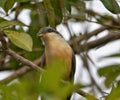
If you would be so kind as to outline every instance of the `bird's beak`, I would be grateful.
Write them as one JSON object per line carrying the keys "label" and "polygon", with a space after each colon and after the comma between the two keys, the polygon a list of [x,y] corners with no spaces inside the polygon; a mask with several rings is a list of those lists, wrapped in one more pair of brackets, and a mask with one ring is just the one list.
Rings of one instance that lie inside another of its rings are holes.
{"label": "bird's beak", "polygon": [[40,38],[44,37],[44,34],[40,34],[38,35]]}

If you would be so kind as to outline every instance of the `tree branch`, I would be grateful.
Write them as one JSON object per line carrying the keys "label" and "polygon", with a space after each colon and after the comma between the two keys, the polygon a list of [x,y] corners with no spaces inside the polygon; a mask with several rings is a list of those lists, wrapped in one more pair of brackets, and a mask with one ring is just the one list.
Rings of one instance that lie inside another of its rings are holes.
{"label": "tree branch", "polygon": [[82,42],[81,41],[86,39],[86,40],[93,36],[97,35],[101,32],[111,27],[105,26],[101,26],[101,27],[89,33],[81,35],[82,36],[77,37],[76,41],[78,42]]}
{"label": "tree branch", "polygon": [[[37,63],[34,64],[30,61],[20,56],[13,51],[9,49],[8,48],[5,52],[14,58],[23,63],[27,65],[28,65],[27,67],[26,66],[21,68],[16,71],[11,75],[9,77],[5,79],[0,81],[0,83],[7,83],[16,78],[19,76],[23,75],[24,74],[30,70],[32,69],[30,68],[28,68],[29,65],[30,66],[32,66],[33,69],[34,66],[37,66],[37,67],[34,68],[37,68],[38,67],[36,64]],[[83,51],[88,50],[101,45],[104,44],[105,44],[111,41],[116,40],[120,38],[120,32],[118,31],[114,32],[113,32],[109,34],[104,37],[97,40],[92,41],[87,43],[86,46],[87,44],[87,48],[84,48],[84,44],[80,46],[79,51],[76,51],[79,53]],[[45,71],[41,68],[39,68],[41,72]]]}
{"label": "tree branch", "polygon": [[6,63],[1,66],[0,67],[0,71],[7,71],[14,70],[8,65],[10,64]]}
{"label": "tree branch", "polygon": [[7,52],[6,53],[14,58],[18,61],[19,61],[24,64],[32,67],[32,68],[41,72],[43,72],[43,69],[38,66],[30,61],[21,56],[17,54],[13,51],[11,49],[7,49],[3,52]]}
{"label": "tree branch", "polygon": [[107,43],[115,40],[120,39],[120,31],[113,31],[115,32],[110,32],[109,34],[104,37],[101,38],[87,43],[87,46],[88,50],[99,46],[107,44]]}
{"label": "tree branch", "polygon": [[3,34],[4,34],[0,29],[0,38],[2,46],[2,51],[11,56],[22,63],[31,67],[36,70],[38,70],[42,72],[44,70],[30,61],[19,55],[10,49],[8,48],[7,43],[5,39]]}
{"label": "tree branch", "polygon": [[[9,76],[6,78],[2,80],[0,80],[0,84],[5,84],[3,85],[7,84],[13,80],[23,75],[29,71],[33,70],[32,69],[32,68],[28,66],[23,66],[25,67],[22,67],[14,72]],[[37,59],[33,62],[33,63],[37,65],[39,65],[41,62],[41,58]]]}
{"label": "tree branch", "polygon": [[107,44],[107,43],[115,40],[120,39],[120,31],[113,31],[115,32],[111,32],[107,35],[103,37],[96,40],[91,41],[86,43],[81,44],[77,41],[79,40],[75,38],[75,39],[69,41],[70,44],[75,52],[75,53],[79,54],[79,53],[84,51],[89,50],[96,47]]}
{"label": "tree branch", "polygon": [[84,97],[88,100],[99,100],[97,98],[93,96],[88,93],[87,93],[80,89],[80,86],[78,84],[73,87],[75,87],[73,91]]}
{"label": "tree branch", "polygon": [[7,84],[18,77],[23,75],[27,72],[31,70],[31,68],[27,66],[23,67],[18,70],[17,70],[9,76],[6,78],[2,80],[0,80],[0,84],[4,84],[3,85]]}

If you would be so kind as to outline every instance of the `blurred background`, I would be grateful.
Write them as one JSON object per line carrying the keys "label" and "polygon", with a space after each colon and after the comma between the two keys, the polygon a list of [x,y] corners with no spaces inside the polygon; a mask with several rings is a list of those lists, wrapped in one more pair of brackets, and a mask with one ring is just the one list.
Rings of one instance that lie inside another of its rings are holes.
{"label": "blurred background", "polygon": [[[79,89],[89,94],[87,95],[79,93],[74,93],[71,100],[95,100],[95,98],[99,100],[119,100],[120,98],[120,51],[120,40],[119,42],[120,34],[120,15],[119,17],[120,9],[120,0],[58,0],[0,0],[0,85],[0,100],[35,100],[40,99],[40,93],[43,93],[47,98],[47,100],[64,100],[55,98],[50,99],[50,95],[49,90],[59,93],[60,88],[52,87],[50,88],[46,87],[42,84],[44,88],[40,89],[41,85],[39,85],[40,76],[40,72],[33,70],[25,63],[21,60],[17,59],[15,55],[19,55],[25,58],[39,66],[41,61],[41,57],[44,51],[44,47],[42,44],[42,42],[36,35],[40,28],[47,26],[50,26],[56,29],[65,39],[71,46],[76,56],[76,71],[74,81],[75,84],[79,84]],[[14,54],[7,52],[7,49],[13,50]],[[54,81],[50,84],[54,84]],[[67,88],[66,91],[70,91]],[[3,42],[5,39],[6,43]],[[61,96],[66,96],[65,94]]]}

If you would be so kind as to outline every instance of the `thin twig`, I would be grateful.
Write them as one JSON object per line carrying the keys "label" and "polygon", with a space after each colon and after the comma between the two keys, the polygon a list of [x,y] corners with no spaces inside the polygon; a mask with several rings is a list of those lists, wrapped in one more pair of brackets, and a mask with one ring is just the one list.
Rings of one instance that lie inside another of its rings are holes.
{"label": "thin twig", "polygon": [[75,86],[74,91],[75,92],[89,100],[99,100],[97,98],[93,96],[88,93],[87,93],[82,90],[81,90],[79,85],[75,85],[74,88]]}
{"label": "thin twig", "polygon": [[69,27],[68,22],[64,22],[63,24],[65,25],[69,33],[70,37],[72,37],[72,33],[70,28]]}
{"label": "thin twig", "polygon": [[[90,22],[95,23],[100,25],[109,27],[113,28],[120,29],[120,26],[112,24],[105,24],[107,23],[103,24],[105,23],[100,23],[96,21],[88,20],[90,19],[84,19],[88,22]],[[67,15],[69,16],[65,16],[69,18],[74,18],[80,20],[84,20],[78,16],[72,15]]]}
{"label": "thin twig", "polygon": [[96,87],[103,96],[103,92],[99,85],[98,85],[92,75],[91,70],[90,72],[90,67],[88,63],[87,54],[86,56],[87,52],[84,53],[83,52],[81,57],[83,61],[83,63],[88,72],[93,85],[97,86]]}

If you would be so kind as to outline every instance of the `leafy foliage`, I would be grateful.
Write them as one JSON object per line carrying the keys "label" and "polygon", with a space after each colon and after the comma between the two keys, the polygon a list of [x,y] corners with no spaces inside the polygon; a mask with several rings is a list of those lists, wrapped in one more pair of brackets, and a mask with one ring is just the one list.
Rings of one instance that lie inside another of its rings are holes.
{"label": "leafy foliage", "polygon": [[120,75],[120,65],[118,64],[119,65],[114,65],[104,66],[104,67],[99,69],[98,72],[100,76],[105,76],[106,80],[105,81],[105,85],[109,87],[110,85],[114,83],[115,79]]}
{"label": "leafy foliage", "polygon": [[112,88],[111,93],[107,96],[106,100],[112,100],[110,99],[119,100],[120,96],[119,93],[120,95],[120,84],[119,84],[115,87],[114,85]]}
{"label": "leafy foliage", "polygon": [[59,62],[58,60],[57,62],[53,62],[53,63],[47,66],[46,65],[47,69],[46,72],[43,73],[39,88],[40,89],[40,93],[42,97],[44,97],[45,100],[51,99],[52,100],[66,100],[67,96],[72,93],[73,85],[72,83],[65,83],[61,81],[63,80],[61,80],[63,76],[64,67],[62,67],[60,66],[64,64],[60,63]]}
{"label": "leafy foliage", "polygon": [[5,33],[11,41],[12,42],[14,42],[12,43],[19,47],[23,49],[28,51],[32,51],[33,41],[32,43],[32,38],[26,33],[19,32],[10,30],[6,30],[4,31]]}
{"label": "leafy foliage", "polygon": [[116,14],[120,13],[120,9],[119,5],[116,0],[101,0],[101,1],[108,10],[113,13]]}
{"label": "leafy foliage", "polygon": [[0,6],[2,6],[4,8],[5,12],[9,12],[7,11],[10,10],[13,6],[15,2],[15,0],[10,0],[12,1],[6,0],[1,0],[0,3],[1,5]]}
{"label": "leafy foliage", "polygon": [[[38,64],[39,59],[43,53],[44,49],[42,42],[36,35],[41,27],[50,26],[55,28],[59,25],[63,25],[67,30],[69,34],[70,38],[69,42],[77,55],[82,58],[83,65],[83,69],[87,70],[91,80],[89,84],[85,84],[81,78],[79,83],[82,84],[77,88],[83,89],[89,87],[91,91],[88,91],[88,94],[83,92],[82,91],[81,96],[85,97],[86,99],[91,100],[95,99],[95,95],[89,97],[89,94],[96,94],[96,88],[101,94],[101,90],[102,86],[97,85],[96,81],[92,75],[89,69],[90,65],[88,61],[90,61],[94,64],[93,62],[87,53],[89,53],[88,50],[96,47],[100,47],[113,40],[117,40],[120,36],[115,36],[115,34],[113,38],[108,38],[111,34],[107,35],[107,36],[100,39],[96,37],[95,41],[89,41],[92,37],[97,35],[101,32],[105,30],[109,32],[115,30],[119,30],[120,26],[119,19],[120,8],[118,0],[99,0],[108,11],[117,16],[116,18],[111,15],[105,14],[101,14],[98,12],[94,12],[94,10],[86,8],[86,2],[94,2],[94,0],[89,1],[83,0],[0,0],[0,71],[8,70],[9,71],[14,70],[15,72],[12,78],[18,75],[21,76],[11,82],[7,84],[1,84],[3,80],[0,80],[0,100],[37,100],[40,95],[46,100],[65,100],[74,90],[74,86],[72,82],[65,83],[61,81],[62,73],[63,70],[60,62],[54,62],[56,66],[48,65],[51,67],[46,68],[45,72],[42,73],[42,75],[37,71],[31,71],[27,72],[27,69],[20,71],[25,75],[19,75],[18,71],[25,67],[23,64],[13,57],[7,54],[4,46],[4,42],[2,45],[2,40],[4,37],[6,43],[6,47],[14,51],[18,54],[27,59]],[[120,74],[120,64],[113,64],[105,65],[98,69],[97,74],[101,77],[105,77],[104,84],[107,89],[112,88],[111,92],[104,98],[107,100],[119,100],[120,98],[119,93],[120,95],[120,86],[119,82],[120,82],[119,78]],[[103,27],[92,32],[88,33],[89,29],[89,25],[87,25],[87,29],[83,26],[79,26],[84,29],[84,35],[80,33],[76,35],[72,29],[72,26],[68,23],[85,23],[87,22],[92,23],[92,22],[100,24]],[[23,11],[29,11],[28,15],[30,19],[29,26],[21,19],[29,20],[24,18],[24,16],[21,17]],[[105,59],[111,58],[115,59],[120,57],[120,53],[119,52],[112,55],[107,56],[101,59]],[[84,70],[83,74],[79,73],[78,77],[84,75]],[[12,79],[9,76],[8,79]],[[40,81],[40,76],[42,77]],[[103,94],[104,89],[102,93]]]}

